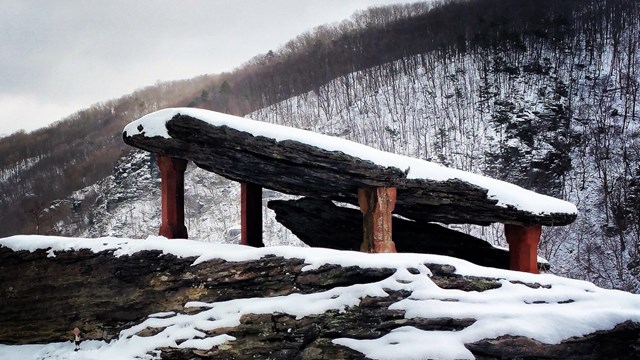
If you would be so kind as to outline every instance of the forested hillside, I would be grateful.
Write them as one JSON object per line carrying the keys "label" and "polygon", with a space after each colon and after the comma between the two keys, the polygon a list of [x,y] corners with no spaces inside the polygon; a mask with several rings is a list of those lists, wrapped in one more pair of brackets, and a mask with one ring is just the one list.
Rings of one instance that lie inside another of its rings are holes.
{"label": "forested hillside", "polygon": [[75,191],[91,185],[111,174],[114,166],[120,157],[132,150],[121,141],[121,130],[126,123],[153,110],[186,103],[184,99],[195,92],[194,88],[200,87],[209,82],[209,77],[165,83],[142,89],[124,97],[93,105],[47,127],[30,133],[22,131],[0,139],[0,221],[4,224],[0,229],[0,236],[23,233],[45,234],[51,232],[52,225],[69,215],[69,208],[56,206],[56,200],[63,199]]}
{"label": "forested hillside", "polygon": [[[638,290],[637,273],[640,233],[639,218],[640,105],[638,101],[639,21],[637,3],[575,1],[575,11],[564,12],[571,2],[562,2],[563,9],[536,5],[532,2],[512,2],[514,9],[502,9],[497,2],[480,2],[489,18],[476,17],[478,24],[485,24],[482,32],[446,49],[413,55],[341,77],[315,90],[251,113],[252,118],[336,134],[386,150],[423,158],[465,170],[491,175],[543,193],[568,199],[577,204],[581,215],[571,227],[545,231],[540,254],[550,260],[556,272],[569,276],[588,279],[604,286]],[[498,244],[503,241],[500,229],[468,229]],[[526,26],[517,31],[520,14],[531,15],[545,27]],[[465,8],[453,7],[461,19],[472,20]],[[470,14],[483,14],[477,8]]]}
{"label": "forested hillside", "polygon": [[[562,2],[562,8],[547,7],[533,2],[510,2],[515,9],[501,8],[503,2],[477,1],[485,10],[451,7],[465,25],[476,20],[482,31],[448,48],[414,55],[343,76],[317,89],[251,113],[252,118],[335,134],[385,150],[423,158],[464,170],[487,174],[543,193],[568,199],[577,204],[581,215],[573,226],[545,232],[540,254],[550,260],[555,271],[568,276],[588,279],[604,286],[638,290],[637,272],[639,243],[640,107],[638,100],[639,22],[638,4],[624,1],[596,2]],[[493,242],[503,243],[501,229],[468,229]],[[541,27],[532,24],[518,30],[518,23],[524,14],[531,15]],[[567,11],[566,6],[577,6],[574,11]],[[469,16],[484,13],[488,18]]]}
{"label": "forested hillside", "polygon": [[[0,140],[0,217],[5,225],[0,234],[57,232],[98,234],[108,230],[109,216],[118,210],[104,206],[96,219],[95,205],[108,203],[105,181],[73,195],[73,201],[59,201],[105,177],[126,149],[120,141],[121,126],[143,114],[167,106],[197,106],[344,137],[388,151],[402,153],[511,181],[536,191],[568,199],[578,205],[581,214],[574,225],[544,233],[540,253],[551,261],[553,271],[564,275],[591,280],[603,286],[639,291],[640,193],[639,63],[640,6],[636,0],[467,0],[434,5],[424,3],[369,9],[338,25],[322,27],[293,40],[280,49],[258,56],[233,72],[147,88],[126,97],[86,109],[49,128],[31,134],[19,133]],[[134,222],[154,222],[158,214],[118,220],[118,234],[137,235],[126,231],[145,231],[153,226],[134,226]],[[502,242],[501,228],[468,228],[491,242]],[[211,206],[194,200],[190,218],[215,217]],[[129,203],[142,196],[143,187],[120,196]],[[208,189],[207,180],[199,180],[197,188]]]}

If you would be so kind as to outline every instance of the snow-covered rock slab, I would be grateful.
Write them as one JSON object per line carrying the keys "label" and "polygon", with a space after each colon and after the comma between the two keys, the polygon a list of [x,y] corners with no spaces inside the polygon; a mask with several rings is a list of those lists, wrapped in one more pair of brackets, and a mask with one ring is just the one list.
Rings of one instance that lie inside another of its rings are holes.
{"label": "snow-covered rock slab", "polygon": [[[313,248],[255,248],[152,237],[145,240],[107,238],[81,239],[17,235],[0,240],[0,343],[56,342],[48,345],[0,345],[0,354],[14,358],[99,359],[284,358],[399,359],[426,358],[453,359],[533,357],[553,359],[576,358],[630,358],[640,341],[640,295],[602,289],[583,281],[480,267],[458,259],[423,254],[373,254]],[[74,354],[70,331],[78,325],[85,339],[79,352]]]}
{"label": "snow-covered rock slab", "polygon": [[356,204],[357,189],[365,187],[392,186],[399,188],[395,212],[409,218],[447,223],[463,223],[486,224],[497,222],[519,224],[566,225],[576,218],[577,208],[571,203],[527,190],[512,184],[475,174],[444,167],[431,162],[381,151],[348,140],[200,109],[186,108],[172,108],[158,111],[140,118],[126,126],[123,133],[124,141],[133,146],[152,152],[191,160],[201,167],[235,180],[255,183],[276,191],[322,199],[329,199]]}

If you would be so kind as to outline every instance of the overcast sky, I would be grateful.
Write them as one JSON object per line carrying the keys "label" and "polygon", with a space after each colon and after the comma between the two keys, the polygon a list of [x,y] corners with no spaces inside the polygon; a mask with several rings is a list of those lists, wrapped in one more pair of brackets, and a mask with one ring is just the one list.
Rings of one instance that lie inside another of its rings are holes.
{"label": "overcast sky", "polygon": [[47,125],[94,103],[115,98],[161,80],[174,80],[231,70],[254,56],[277,48],[296,36],[321,24],[338,22],[351,16],[354,11],[372,6],[406,2],[399,0],[177,0],[99,0],[54,1],[44,0],[0,0],[0,135],[6,135],[20,129],[33,130]]}

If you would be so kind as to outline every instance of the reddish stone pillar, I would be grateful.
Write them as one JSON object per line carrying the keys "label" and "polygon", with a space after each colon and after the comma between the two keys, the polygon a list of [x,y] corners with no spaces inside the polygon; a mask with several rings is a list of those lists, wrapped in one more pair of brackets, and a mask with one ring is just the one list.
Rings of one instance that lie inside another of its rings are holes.
{"label": "reddish stone pillar", "polygon": [[392,212],[395,206],[397,192],[395,187],[379,187],[375,188],[364,188],[358,189],[358,200],[361,211],[363,214],[363,242],[361,246],[361,251],[373,253],[383,253],[396,252],[395,244],[392,239]]}
{"label": "reddish stone pillar", "polygon": [[541,225],[523,226],[509,224],[505,224],[505,231],[506,239],[509,245],[510,263],[510,269],[520,271],[538,274],[537,250],[541,235]]}
{"label": "reddish stone pillar", "polygon": [[242,182],[241,185],[241,239],[240,244],[256,247],[263,247],[264,245],[262,238],[262,187],[255,184]]}
{"label": "reddish stone pillar", "polygon": [[188,237],[186,228],[184,222],[184,174],[187,164],[187,160],[175,158],[163,155],[157,155],[157,161],[161,176],[162,208],[162,223],[158,234],[171,239],[176,238],[181,238],[185,239]]}

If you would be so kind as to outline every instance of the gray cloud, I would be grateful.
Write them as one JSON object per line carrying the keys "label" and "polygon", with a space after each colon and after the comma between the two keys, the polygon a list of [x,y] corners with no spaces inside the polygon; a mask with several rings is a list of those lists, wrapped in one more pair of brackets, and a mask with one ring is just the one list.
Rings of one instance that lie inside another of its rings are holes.
{"label": "gray cloud", "polygon": [[111,99],[160,80],[172,80],[231,70],[256,55],[278,47],[299,34],[316,26],[348,18],[354,11],[371,6],[401,2],[397,0],[257,0],[211,1],[197,0],[177,1],[159,0],[74,1],[0,0],[0,134],[6,134],[22,128],[30,130],[46,125],[95,102]]}

